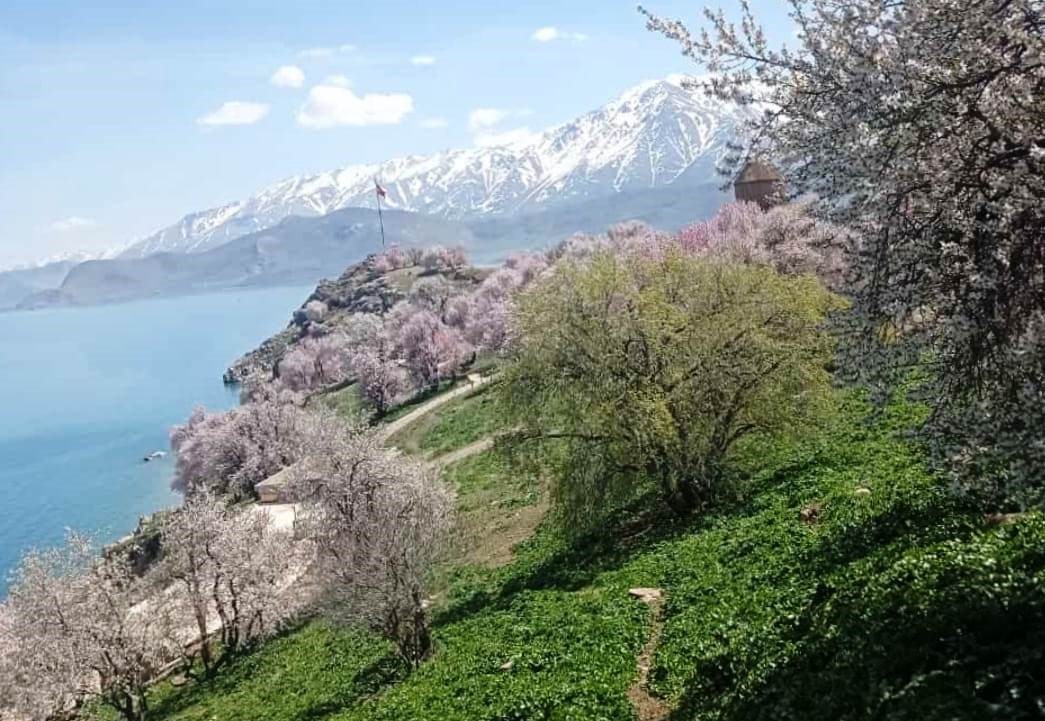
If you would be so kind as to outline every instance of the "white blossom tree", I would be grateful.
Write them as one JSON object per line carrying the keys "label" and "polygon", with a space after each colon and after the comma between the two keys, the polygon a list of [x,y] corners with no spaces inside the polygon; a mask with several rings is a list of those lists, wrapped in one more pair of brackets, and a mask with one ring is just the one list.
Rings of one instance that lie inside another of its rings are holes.
{"label": "white blossom tree", "polygon": [[127,721],[143,721],[148,711],[146,688],[164,666],[177,659],[178,650],[171,636],[172,621],[166,607],[145,607],[146,585],[136,577],[128,560],[115,554],[98,557],[98,549],[84,537],[71,534],[65,546],[50,550],[29,552],[20,563],[3,610],[2,637],[5,655],[4,670],[14,676],[7,679],[7,704],[18,713],[33,719],[49,719],[77,708],[94,698],[118,711]]}
{"label": "white blossom tree", "polygon": [[447,305],[451,298],[457,294],[453,285],[443,277],[438,275],[421,278],[415,282],[410,291],[409,300],[417,307],[429,310],[442,318],[444,317]]}
{"label": "white blossom tree", "polygon": [[[299,562],[289,533],[275,529],[267,513],[234,508],[205,490],[186,499],[183,505],[169,516],[162,529],[163,557],[157,573],[172,584],[164,597],[164,602],[170,602],[192,631],[189,640],[198,646],[203,675],[207,678],[234,656],[263,638],[277,631],[299,611],[300,598],[291,582]],[[191,658],[186,654],[186,666],[191,669]]]}
{"label": "white blossom tree", "polygon": [[768,157],[785,170],[792,194],[818,197],[818,213],[854,231],[860,242],[852,258],[849,292],[853,297],[845,367],[854,379],[870,383],[882,399],[910,380],[916,367],[914,392],[934,406],[926,436],[937,459],[947,464],[960,486],[987,491],[992,498],[1023,504],[1042,498],[1045,445],[1041,443],[1045,389],[1042,331],[1045,314],[1045,16],[1041,0],[904,0],[790,0],[791,14],[798,27],[797,46],[773,50],[745,2],[739,26],[730,23],[722,12],[706,12],[709,28],[693,35],[683,23],[649,16],[648,27],[680,43],[683,52],[711,73],[702,90],[739,103],[759,103],[761,111],[749,127],[748,143],[731,160],[734,169],[747,157]]}
{"label": "white blossom tree", "polygon": [[426,609],[426,580],[445,550],[453,520],[453,496],[428,467],[384,446],[372,433],[357,429],[322,438],[306,460],[292,469],[293,482],[304,503],[300,522],[306,536],[316,542],[316,569],[325,590],[327,611],[335,620],[369,628],[393,641],[403,659],[416,666],[431,653],[432,646]]}

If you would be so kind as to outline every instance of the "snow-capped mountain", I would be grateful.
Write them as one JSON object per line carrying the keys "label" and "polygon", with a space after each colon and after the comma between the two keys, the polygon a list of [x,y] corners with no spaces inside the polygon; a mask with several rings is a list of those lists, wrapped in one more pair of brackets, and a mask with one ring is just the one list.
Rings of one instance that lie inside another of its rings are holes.
{"label": "snow-capped mountain", "polygon": [[456,220],[506,216],[636,190],[646,190],[684,182],[715,183],[714,167],[747,111],[682,88],[680,76],[637,85],[609,104],[568,123],[547,130],[531,141],[514,145],[456,150],[429,156],[410,156],[379,164],[350,166],[308,177],[293,177],[266,189],[247,200],[188,215],[179,222],[129,246],[120,257],[137,258],[160,252],[203,252],[246,234],[270,228],[289,216],[320,216],[345,207],[371,207],[374,203],[374,179],[378,177],[388,192],[387,206]]}
{"label": "snow-capped mountain", "polygon": [[90,260],[108,259],[118,257],[126,248],[121,246],[104,250],[75,250],[60,252],[44,258],[29,262],[0,267],[0,273],[36,270],[48,266],[62,264],[75,265]]}

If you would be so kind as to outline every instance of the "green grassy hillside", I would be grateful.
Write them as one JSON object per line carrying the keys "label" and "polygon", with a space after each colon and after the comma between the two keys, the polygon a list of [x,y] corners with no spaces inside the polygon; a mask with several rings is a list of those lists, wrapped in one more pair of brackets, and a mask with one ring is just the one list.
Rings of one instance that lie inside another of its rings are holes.
{"label": "green grassy hillside", "polygon": [[[513,550],[503,547],[505,534],[527,535],[543,511],[546,494],[538,481],[518,475],[491,450],[446,469],[471,529],[467,549],[442,581],[434,630],[438,653],[419,670],[409,675],[379,639],[312,623],[275,640],[201,687],[157,688],[154,718],[235,721],[302,721],[306,719],[712,719],[1031,719],[1045,715],[1045,518],[1038,512],[998,525],[955,500],[925,471],[920,455],[894,433],[915,421],[903,410],[871,423],[862,404],[852,401],[815,439],[750,449],[742,465],[749,495],[686,522],[658,512],[623,511],[592,536],[569,540],[547,522]],[[473,442],[478,427],[497,423],[481,394],[446,406],[402,445],[441,453]],[[630,587],[661,588],[665,598],[660,611],[628,595]],[[652,657],[648,683],[639,690],[637,660],[644,651]]]}

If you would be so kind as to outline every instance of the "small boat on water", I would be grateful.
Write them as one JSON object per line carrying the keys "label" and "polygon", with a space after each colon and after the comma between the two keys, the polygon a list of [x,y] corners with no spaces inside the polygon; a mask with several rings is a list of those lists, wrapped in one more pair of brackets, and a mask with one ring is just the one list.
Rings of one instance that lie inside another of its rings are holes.
{"label": "small boat on water", "polygon": [[143,462],[150,462],[154,460],[157,460],[166,456],[166,452],[162,451],[155,451],[143,457]]}

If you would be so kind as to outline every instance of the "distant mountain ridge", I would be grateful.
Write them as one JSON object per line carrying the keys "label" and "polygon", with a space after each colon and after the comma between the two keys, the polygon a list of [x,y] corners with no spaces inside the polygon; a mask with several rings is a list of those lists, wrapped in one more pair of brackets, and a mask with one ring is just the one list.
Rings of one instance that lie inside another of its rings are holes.
{"label": "distant mountain ridge", "polygon": [[0,272],[0,311],[14,308],[28,296],[59,286],[76,263],[72,261],[58,261],[40,265],[35,267],[15,269]]}
{"label": "distant mountain ridge", "polygon": [[[247,235],[200,253],[156,253],[146,257],[87,261],[71,269],[58,288],[39,291],[23,299],[18,307],[24,310],[55,306],[71,306],[121,302],[135,299],[270,285],[312,284],[330,275],[332,268],[342,269],[380,248],[378,221],[369,209],[348,208],[317,218],[290,217],[275,227]],[[458,223],[401,211],[392,210],[385,214],[385,229],[388,242],[408,246],[432,243],[473,246],[473,236],[468,228]]]}
{"label": "distant mountain ridge", "polygon": [[602,108],[544,132],[531,142],[507,146],[449,151],[429,156],[411,156],[377,164],[349,166],[311,176],[289,178],[245,200],[194,213],[125,249],[120,258],[141,258],[156,252],[200,253],[241,236],[271,227],[290,215],[319,216],[347,207],[373,207],[375,177],[388,189],[387,207],[457,220],[486,218],[532,212],[576,202],[681,183],[707,185],[716,182],[715,166],[749,110],[682,89],[680,76],[639,84]]}

